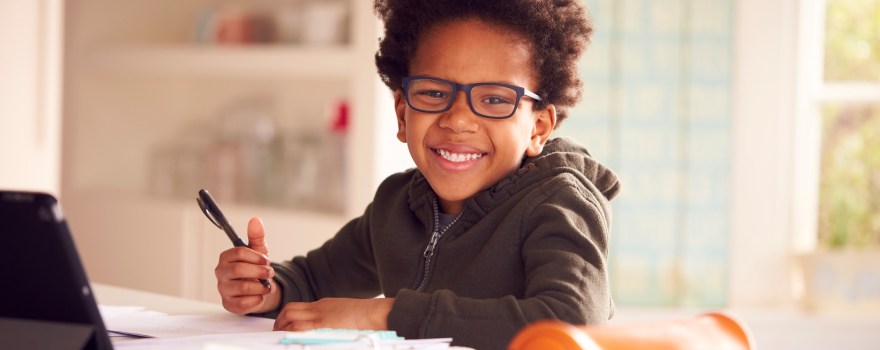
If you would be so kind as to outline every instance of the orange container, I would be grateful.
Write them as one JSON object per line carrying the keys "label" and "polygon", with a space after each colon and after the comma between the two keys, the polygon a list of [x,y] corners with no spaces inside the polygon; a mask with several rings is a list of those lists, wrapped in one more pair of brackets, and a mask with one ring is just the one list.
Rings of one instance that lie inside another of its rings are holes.
{"label": "orange container", "polygon": [[512,340],[507,349],[511,350],[612,350],[635,349],[670,350],[700,349],[727,350],[749,350],[755,348],[753,337],[747,325],[729,313],[721,312],[711,312],[691,318],[649,323],[600,325],[595,326],[579,325],[572,325],[556,320],[544,320],[533,323],[522,329]]}

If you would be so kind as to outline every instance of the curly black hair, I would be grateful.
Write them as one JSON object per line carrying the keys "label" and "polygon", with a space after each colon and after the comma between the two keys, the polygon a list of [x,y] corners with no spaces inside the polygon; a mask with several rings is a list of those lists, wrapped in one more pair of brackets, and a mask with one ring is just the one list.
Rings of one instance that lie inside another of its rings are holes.
{"label": "curly black hair", "polygon": [[577,61],[589,43],[593,28],[590,17],[581,0],[375,0],[374,8],[377,14],[385,22],[385,31],[375,58],[379,74],[383,82],[392,90],[401,89],[401,79],[409,74],[410,61],[414,57],[420,35],[436,24],[469,18],[476,18],[485,22],[503,26],[527,39],[531,46],[533,70],[537,73],[538,83],[537,93],[544,100],[535,104],[535,109],[544,108],[549,103],[557,107],[557,125],[567,117],[567,110],[580,100],[582,92],[582,83],[578,76]]}

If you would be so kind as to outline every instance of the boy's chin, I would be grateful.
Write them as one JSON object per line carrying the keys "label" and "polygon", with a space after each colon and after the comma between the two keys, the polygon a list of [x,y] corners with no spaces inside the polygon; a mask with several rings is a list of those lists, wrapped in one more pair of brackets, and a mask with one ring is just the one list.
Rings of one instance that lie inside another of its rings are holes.
{"label": "boy's chin", "polygon": [[478,191],[474,192],[468,191],[467,192],[463,191],[459,188],[455,189],[447,189],[445,192],[442,188],[438,191],[435,187],[434,189],[443,212],[449,214],[457,214],[464,202],[476,195]]}

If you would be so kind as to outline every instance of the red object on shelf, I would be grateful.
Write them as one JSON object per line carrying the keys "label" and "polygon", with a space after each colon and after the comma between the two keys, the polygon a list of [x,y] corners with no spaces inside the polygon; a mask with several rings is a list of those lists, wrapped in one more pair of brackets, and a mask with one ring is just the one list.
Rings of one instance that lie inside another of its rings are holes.
{"label": "red object on shelf", "polygon": [[334,133],[343,133],[347,132],[348,127],[349,115],[349,111],[348,102],[342,101],[337,105],[335,117],[333,119],[331,129]]}
{"label": "red object on shelf", "polygon": [[229,12],[225,13],[217,19],[216,40],[218,43],[231,44],[240,44],[248,42],[250,35],[250,23],[248,16],[244,13],[235,11],[237,12]]}

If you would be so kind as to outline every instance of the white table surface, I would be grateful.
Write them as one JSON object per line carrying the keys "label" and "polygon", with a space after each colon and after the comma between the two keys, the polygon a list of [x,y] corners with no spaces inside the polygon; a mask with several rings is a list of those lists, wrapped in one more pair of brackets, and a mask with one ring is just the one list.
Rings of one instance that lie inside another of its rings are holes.
{"label": "white table surface", "polygon": [[[844,316],[807,314],[790,310],[732,310],[749,325],[760,349],[788,350],[866,349],[880,349],[880,315]],[[131,306],[142,306],[147,309],[166,313],[170,315],[206,314],[227,312],[218,304],[97,283],[91,284],[98,303],[102,305]],[[694,316],[701,311],[692,310],[619,308],[611,323],[631,323],[664,320]]]}
{"label": "white table surface", "polygon": [[142,306],[149,310],[157,311],[172,315],[195,314],[201,314],[223,312],[227,312],[221,305],[197,300],[178,297],[121,287],[114,286],[98,283],[90,283],[98,305],[127,306]]}
{"label": "white table surface", "polygon": [[[229,313],[219,304],[143,291],[98,283],[91,283],[92,289],[98,304],[108,306],[136,306],[143,307],[147,310],[157,311],[171,315],[202,315],[224,313]],[[119,345],[123,342],[128,342],[140,339],[129,337],[112,337],[113,343]],[[140,348],[151,349],[164,349],[164,345],[151,345]],[[466,347],[449,347],[455,350],[474,350]],[[126,343],[129,348],[132,343]]]}
{"label": "white table surface", "polygon": [[[880,314],[872,314],[852,315],[809,313],[793,308],[751,308],[749,309],[729,309],[724,311],[731,312],[747,325],[753,335],[758,349],[784,350],[869,350],[880,349]],[[613,324],[621,324],[670,320],[693,317],[707,310],[661,308],[630,308],[624,307],[617,309],[615,317],[609,322]]]}

